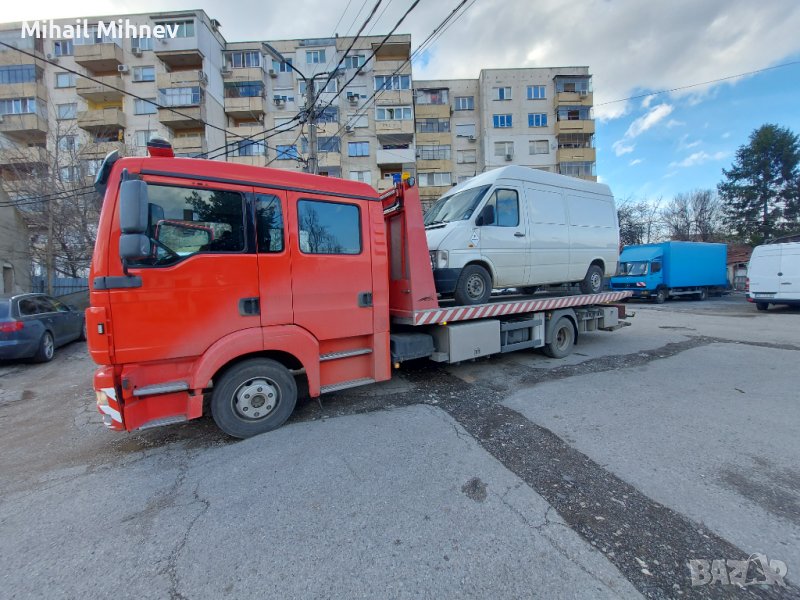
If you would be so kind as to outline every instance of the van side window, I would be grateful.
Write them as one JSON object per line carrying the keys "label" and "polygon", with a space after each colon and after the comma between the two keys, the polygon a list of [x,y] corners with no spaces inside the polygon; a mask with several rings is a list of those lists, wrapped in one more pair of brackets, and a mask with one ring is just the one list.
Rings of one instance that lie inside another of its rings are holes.
{"label": "van side window", "polygon": [[256,194],[256,230],[259,253],[276,253],[284,250],[284,239],[283,218],[280,200],[277,196],[266,194]]}
{"label": "van side window", "polygon": [[519,205],[518,194],[515,190],[505,189],[497,189],[492,195],[486,206],[494,206],[494,222],[489,224],[502,227],[515,227],[519,225]]}
{"label": "van side window", "polygon": [[308,254],[346,254],[353,255],[361,253],[361,231],[359,207],[355,205],[323,201],[305,200],[300,200],[297,204],[299,233],[299,245],[302,252]]}
{"label": "van side window", "polygon": [[242,252],[245,247],[244,224],[244,196],[237,192],[173,186],[150,183],[148,187],[149,213],[149,222],[146,234],[152,241],[152,255],[146,259],[130,262],[130,266],[166,266],[174,264],[197,253],[219,253]]}

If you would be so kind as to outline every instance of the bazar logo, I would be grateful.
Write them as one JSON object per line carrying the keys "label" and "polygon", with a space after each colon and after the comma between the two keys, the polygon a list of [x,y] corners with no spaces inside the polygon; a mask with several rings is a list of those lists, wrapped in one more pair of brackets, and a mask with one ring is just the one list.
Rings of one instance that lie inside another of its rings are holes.
{"label": "bazar logo", "polygon": [[768,560],[765,554],[753,554],[746,560],[718,559],[710,561],[702,559],[698,560],[690,560],[688,564],[690,570],[692,586],[698,586],[718,584],[738,586],[742,587],[756,585],[776,585],[782,587],[787,587],[783,580],[787,572],[787,566],[782,560]]}

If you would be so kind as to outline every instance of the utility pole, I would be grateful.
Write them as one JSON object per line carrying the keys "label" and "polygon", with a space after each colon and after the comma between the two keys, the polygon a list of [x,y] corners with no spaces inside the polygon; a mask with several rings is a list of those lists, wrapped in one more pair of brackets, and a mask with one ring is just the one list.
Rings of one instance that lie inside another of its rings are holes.
{"label": "utility pole", "polygon": [[46,201],[48,213],[48,229],[46,249],[46,269],[47,273],[46,288],[46,294],[53,296],[53,271],[54,267],[53,246],[53,231],[54,227],[53,208],[52,204],[56,200],[52,197],[48,203]]}
{"label": "utility pole", "polygon": [[317,135],[315,119],[315,104],[316,100],[314,86],[314,76],[310,79],[304,78],[306,86],[306,97],[305,108],[309,133],[309,154],[306,169],[308,173],[317,174]]}

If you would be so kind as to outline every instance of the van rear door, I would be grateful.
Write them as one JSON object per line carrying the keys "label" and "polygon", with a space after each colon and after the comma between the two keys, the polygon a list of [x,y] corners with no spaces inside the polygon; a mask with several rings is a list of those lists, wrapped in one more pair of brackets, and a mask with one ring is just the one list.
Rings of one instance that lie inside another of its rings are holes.
{"label": "van rear door", "polygon": [[780,298],[791,300],[800,300],[800,243],[782,244],[779,281],[779,290]]}
{"label": "van rear door", "polygon": [[779,245],[766,245],[755,248],[748,269],[748,276],[750,280],[750,291],[752,296],[757,299],[761,293],[765,298],[772,297],[780,291],[779,272],[781,272],[781,249]]}

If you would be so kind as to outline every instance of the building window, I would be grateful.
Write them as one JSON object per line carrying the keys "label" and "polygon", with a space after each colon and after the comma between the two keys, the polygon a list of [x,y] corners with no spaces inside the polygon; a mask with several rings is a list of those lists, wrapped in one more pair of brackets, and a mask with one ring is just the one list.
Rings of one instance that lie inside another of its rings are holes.
{"label": "building window", "polygon": [[410,106],[388,106],[384,107],[377,107],[375,119],[378,121],[395,120],[410,120],[413,118],[412,114],[412,110]]}
{"label": "building window", "polygon": [[512,127],[512,114],[494,114],[493,117],[493,128],[508,128]]}
{"label": "building window", "polygon": [[581,106],[562,106],[558,108],[557,115],[557,121],[570,120],[588,120],[592,119],[592,114],[591,107]]}
{"label": "building window", "polygon": [[528,113],[528,127],[547,127],[547,113]]}
{"label": "building window", "polygon": [[71,119],[75,119],[77,115],[77,103],[68,103],[64,104],[58,104],[56,108],[57,108],[57,118],[60,120]]}
{"label": "building window", "polygon": [[16,98],[12,99],[0,99],[0,115],[23,114],[35,113],[37,111],[36,100],[35,98]]}
{"label": "building window", "polygon": [[151,82],[155,81],[155,66],[139,66],[133,68],[133,82]]}
{"label": "building window", "polygon": [[451,156],[451,145],[423,145],[418,147],[417,152],[417,157],[422,160],[450,160]]}
{"label": "building window", "polygon": [[418,174],[418,183],[420,187],[448,186],[452,184],[452,174],[449,172],[422,172]]}
{"label": "building window", "polygon": [[448,89],[430,89],[426,90],[422,90],[417,90],[416,100],[417,104],[424,105],[441,105],[449,103]]}
{"label": "building window", "polygon": [[513,142],[509,141],[505,141],[501,142],[494,142],[494,157],[505,157],[509,156],[513,157],[514,153],[514,146]]}
{"label": "building window", "polygon": [[546,99],[546,86],[542,85],[535,85],[531,86],[527,86],[527,99],[531,100],[536,99]]}
{"label": "building window", "polygon": [[251,81],[247,82],[225,82],[224,87],[224,96],[227,98],[261,97],[263,97],[265,90],[264,83],[260,81]]}
{"label": "building window", "polygon": [[559,171],[561,174],[575,177],[588,177],[595,176],[595,163],[591,162],[564,162],[559,164]]}
{"label": "building window", "polygon": [[326,152],[339,153],[341,150],[341,138],[337,136],[321,136],[317,138],[317,152],[322,153]]}
{"label": "building window", "polygon": [[83,170],[86,175],[91,177],[95,177],[103,163],[103,159],[89,159],[81,161]]}
{"label": "building window", "polygon": [[[337,86],[337,80],[333,77],[330,81],[314,80],[314,90],[316,94],[324,92],[331,93],[335,93],[338,91]],[[300,81],[298,83],[300,96],[306,94],[306,82]],[[321,88],[323,84],[325,84],[325,89]]]}
{"label": "building window", "polygon": [[156,103],[156,98],[146,99],[140,99],[136,98],[134,101],[134,114],[141,115],[156,114],[158,110]]}
{"label": "building window", "polygon": [[57,148],[61,151],[69,152],[78,149],[77,136],[73,135],[65,135],[58,138]]}
{"label": "building window", "polygon": [[157,130],[139,130],[135,132],[134,140],[135,138],[135,145],[138,147],[146,147],[148,142],[152,139],[159,136]]}
{"label": "building window", "polygon": [[430,118],[426,119],[418,119],[416,122],[416,131],[419,133],[442,133],[450,131],[450,123],[449,119],[441,119]]}
{"label": "building window", "polygon": [[367,170],[361,171],[349,171],[349,178],[350,180],[362,182],[371,185],[371,171]]}
{"label": "building window", "polygon": [[298,151],[296,145],[277,145],[276,149],[277,155],[276,160],[295,160],[299,159]]}
{"label": "building window", "polygon": [[278,60],[273,60],[273,70],[283,73],[287,73],[292,71],[292,58],[286,58],[284,62],[276,61]]}
{"label": "building window", "polygon": [[473,149],[467,150],[457,150],[457,164],[471,164],[477,162],[477,152]]}
{"label": "building window", "polygon": [[353,157],[364,157],[369,156],[369,142],[348,142],[348,156]]}
{"label": "building window", "polygon": [[580,148],[593,148],[594,146],[593,134],[575,133],[565,134],[563,133],[558,136],[558,147],[561,148],[575,149]]}
{"label": "building window", "polygon": [[73,73],[65,72],[56,73],[55,84],[55,88],[66,88],[75,87],[75,76]]}
{"label": "building window", "polygon": [[229,67],[236,68],[253,68],[261,66],[261,53],[258,51],[242,51],[238,52],[230,52],[226,54],[226,62]]}
{"label": "building window", "polygon": [[168,88],[159,90],[160,96],[160,104],[171,107],[182,106],[195,106],[200,104],[200,86],[190,87]]}
{"label": "building window", "polygon": [[361,253],[361,230],[359,208],[354,205],[339,203],[308,200],[300,200],[297,204],[299,227],[299,244],[301,252],[309,254],[343,254],[354,255]]}
{"label": "building window", "polygon": [[67,183],[71,182],[75,182],[79,180],[81,176],[81,168],[77,165],[72,165],[59,168],[59,175],[60,181]]}
{"label": "building window", "polygon": [[456,124],[455,127],[457,137],[470,137],[474,138],[476,131],[476,125],[473,123],[468,123],[466,124]]}
{"label": "building window", "polygon": [[194,28],[194,20],[184,20],[182,21],[168,21],[156,22],[155,25],[160,25],[164,27],[170,27],[169,31],[173,31],[177,25],[177,29],[175,38],[183,38],[194,37],[195,33]]}
{"label": "building window", "polygon": [[145,51],[153,50],[153,37],[134,37],[131,42],[132,50]]}
{"label": "building window", "polygon": [[550,146],[548,140],[529,140],[529,155],[544,154],[550,154]]}
{"label": "building window", "polygon": [[494,100],[512,100],[512,87],[497,87],[493,88],[494,94]]}
{"label": "building window", "polygon": [[74,53],[74,46],[72,40],[58,40],[54,42],[54,56],[72,56]]}
{"label": "building window", "polygon": [[234,150],[233,156],[266,156],[266,147],[264,141],[244,140],[236,140]]}
{"label": "building window", "polygon": [[504,189],[498,189],[492,195],[486,205],[494,207],[494,220],[490,225],[502,227],[517,227],[519,224],[519,204],[517,191]]}
{"label": "building window", "polygon": [[411,80],[410,75],[390,75],[386,76],[375,76],[374,78],[375,90],[407,90],[411,89]]}
{"label": "building window", "polygon": [[577,93],[583,96],[588,94],[591,90],[591,77],[575,78],[571,78],[555,77],[555,84],[557,93],[566,92]]}
{"label": "building window", "polygon": [[320,49],[316,50],[306,50],[306,64],[321,64],[326,62],[325,51],[324,49]]}
{"label": "building window", "polygon": [[349,55],[344,58],[343,65],[345,69],[356,69],[362,67],[365,63],[365,56],[359,54],[357,55]]}
{"label": "building window", "polygon": [[30,83],[37,81],[40,77],[42,71],[33,65],[17,65],[13,66],[6,66],[0,67],[0,84],[7,84]]}
{"label": "building window", "polygon": [[455,110],[459,111],[466,110],[474,110],[474,96],[463,96],[461,97],[455,97]]}
{"label": "building window", "polygon": [[332,106],[328,106],[323,109],[317,116],[316,123],[338,123],[338,108]]}

